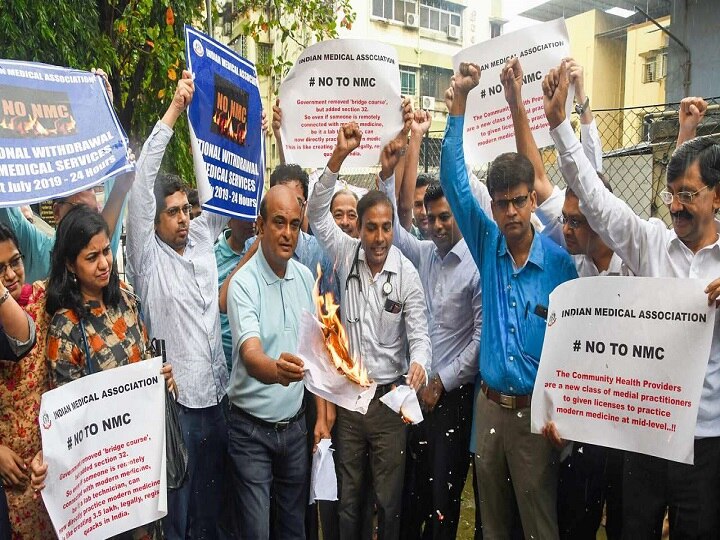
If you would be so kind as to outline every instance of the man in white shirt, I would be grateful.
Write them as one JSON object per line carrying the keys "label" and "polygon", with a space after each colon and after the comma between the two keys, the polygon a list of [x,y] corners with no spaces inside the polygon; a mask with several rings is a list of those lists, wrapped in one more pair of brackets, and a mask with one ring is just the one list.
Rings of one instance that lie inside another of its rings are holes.
{"label": "man in white shirt", "polygon": [[[406,426],[400,416],[378,400],[397,384],[408,384],[416,390],[426,382],[425,366],[431,358],[424,293],[417,271],[393,244],[393,206],[385,194],[372,190],[359,201],[357,211],[360,234],[359,240],[346,235],[335,222],[329,211],[339,170],[346,157],[360,145],[361,133],[356,123],[350,123],[340,127],[337,144],[308,202],[307,213],[312,228],[321,245],[336,262],[336,270],[340,280],[342,322],[348,332],[351,355],[363,362],[370,378],[378,384],[376,393],[365,415],[337,407],[337,466],[341,488],[339,512],[341,539],[359,539],[363,528],[361,510],[367,474],[372,474],[373,496],[378,508],[379,539],[397,539],[400,532],[400,512],[405,460]],[[391,152],[399,152],[403,141],[396,139]]]}
{"label": "man in white shirt", "polygon": [[[667,169],[667,189],[659,195],[669,207],[673,224],[670,230],[658,219],[645,220],[636,215],[628,205],[605,189],[597,180],[596,174],[575,137],[564,110],[569,82],[567,65],[563,63],[558,69],[552,69],[543,82],[545,111],[560,158],[560,167],[566,181],[580,201],[580,209],[591,227],[636,276],[698,278],[707,280],[708,303],[717,303],[720,292],[720,225],[714,214],[720,209],[720,145],[709,140],[695,139],[684,144],[673,155]],[[665,507],[670,507],[670,538],[717,538],[720,525],[720,318],[716,318],[709,360],[702,390],[695,433],[695,465],[681,464],[649,456],[627,452],[624,466],[623,503],[623,538],[660,538]]]}

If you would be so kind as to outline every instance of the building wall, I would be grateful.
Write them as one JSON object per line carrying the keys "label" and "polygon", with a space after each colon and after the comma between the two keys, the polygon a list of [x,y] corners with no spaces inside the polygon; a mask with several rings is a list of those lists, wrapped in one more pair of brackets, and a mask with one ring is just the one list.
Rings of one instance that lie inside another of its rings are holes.
{"label": "building wall", "polygon": [[687,95],[709,97],[720,96],[720,54],[720,40],[718,8],[718,0],[686,0],[673,3],[674,8],[670,30],[691,52],[690,86],[686,95],[683,84],[684,80],[683,65],[686,61],[686,55],[683,49],[673,41],[669,41],[669,60],[667,84],[667,97],[669,102],[677,102]]}

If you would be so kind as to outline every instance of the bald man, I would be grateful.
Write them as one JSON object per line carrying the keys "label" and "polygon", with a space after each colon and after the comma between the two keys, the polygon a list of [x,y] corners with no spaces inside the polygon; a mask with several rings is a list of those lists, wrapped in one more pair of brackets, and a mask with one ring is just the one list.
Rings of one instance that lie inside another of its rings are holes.
{"label": "bald man", "polygon": [[229,450],[233,473],[233,514],[239,522],[232,526],[240,538],[269,539],[271,489],[278,510],[274,534],[284,539],[304,539],[304,520],[307,503],[306,483],[309,472],[309,458],[306,449],[306,425],[303,404],[303,362],[296,356],[301,313],[304,309],[314,313],[312,291],[314,282],[311,272],[292,258],[302,223],[302,210],[294,191],[285,185],[276,185],[270,189],[261,202],[257,226],[260,245],[256,253],[231,279],[228,294],[228,314],[232,331],[233,367],[228,391],[230,410],[228,418]]}

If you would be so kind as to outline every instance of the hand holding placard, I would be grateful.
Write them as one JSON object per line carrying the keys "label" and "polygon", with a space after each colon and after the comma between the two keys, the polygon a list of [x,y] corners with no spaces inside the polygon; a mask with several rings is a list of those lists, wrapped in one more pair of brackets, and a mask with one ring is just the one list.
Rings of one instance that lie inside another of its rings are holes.
{"label": "hand holding placard", "polygon": [[542,85],[544,96],[544,106],[547,119],[551,130],[560,125],[566,118],[565,106],[568,94],[569,83],[567,66],[566,62],[563,61],[558,68],[552,68],[543,81]]}

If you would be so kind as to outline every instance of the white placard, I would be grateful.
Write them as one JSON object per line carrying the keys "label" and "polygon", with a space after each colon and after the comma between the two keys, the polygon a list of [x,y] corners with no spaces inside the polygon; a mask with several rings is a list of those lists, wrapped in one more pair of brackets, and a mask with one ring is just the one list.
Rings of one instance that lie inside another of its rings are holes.
{"label": "white placard", "polygon": [[89,375],[43,394],[39,418],[44,458],[48,465],[48,474],[42,496],[58,536],[62,540],[74,538],[103,539],[157,520],[167,515],[165,460],[165,381],[160,372],[163,359],[157,358]]}
{"label": "white placard", "polygon": [[[558,67],[562,59],[570,55],[568,35],[564,19],[551,21],[503,35],[462,50],[453,57],[453,63],[456,73],[461,62],[477,63],[481,68],[480,84],[469,93],[465,115],[464,150],[468,163],[480,164],[489,162],[502,153],[516,151],[512,120],[500,79],[501,72],[507,60],[518,56],[524,75],[522,94],[532,132],[539,148],[552,145],[543,105],[542,80],[551,68]],[[574,97],[574,87],[570,86],[566,110],[569,117]]]}
{"label": "white placard", "polygon": [[282,139],[286,162],[299,164],[303,167],[324,167],[336,145],[338,129],[343,124],[353,121],[358,123],[363,135],[361,145],[343,162],[346,168],[376,166],[382,149],[403,127],[399,67],[396,50],[387,44],[368,40],[338,39],[318,43],[306,49],[300,56],[279,89],[280,101],[283,114],[282,127]]}
{"label": "white placard", "polygon": [[550,296],[548,321],[539,369],[532,398],[532,432],[539,433],[546,421],[553,420],[564,439],[622,449],[691,464],[694,456],[694,436],[699,402],[709,356],[716,310],[707,305],[706,280],[663,278],[613,277],[578,278],[560,285]]}

